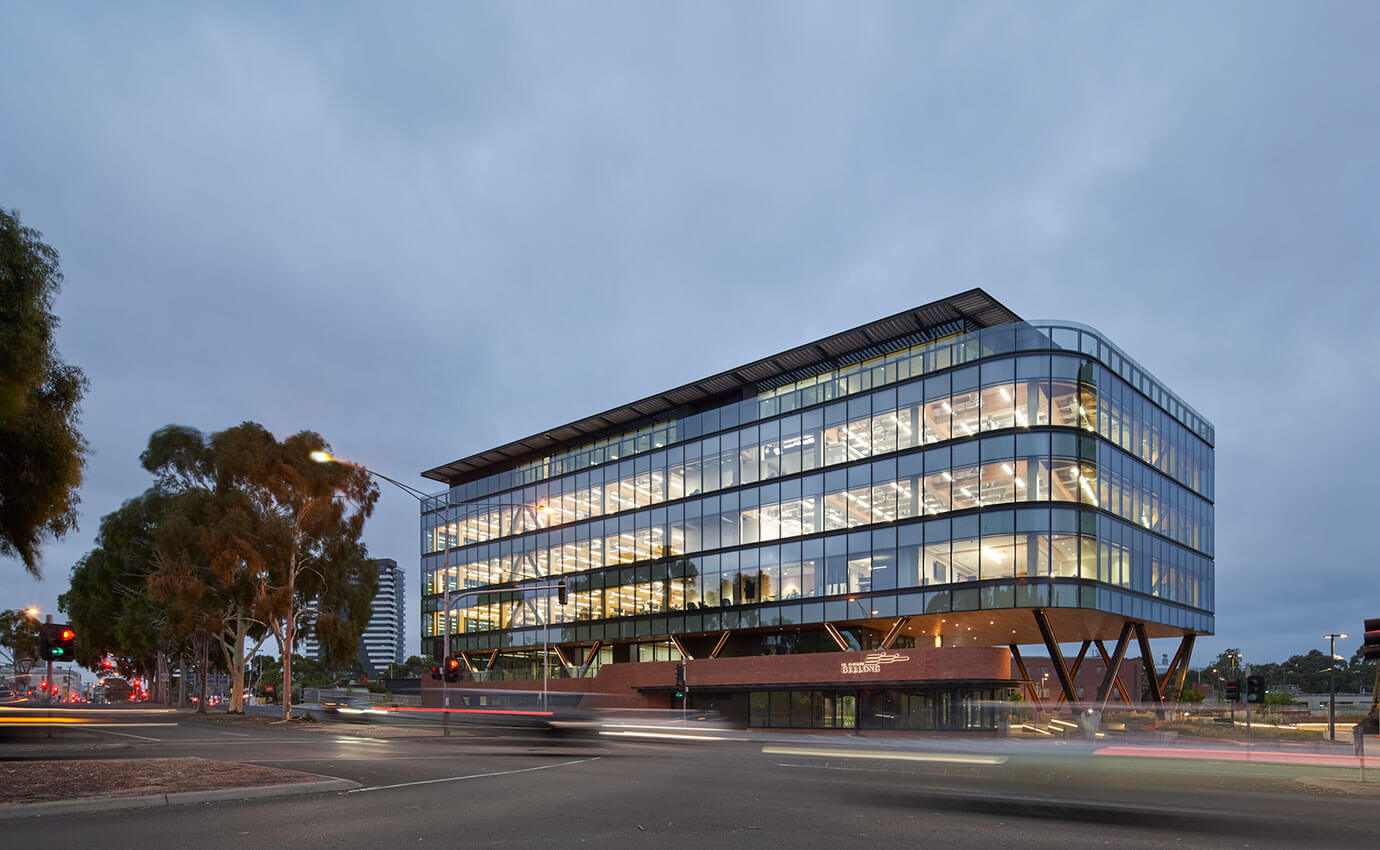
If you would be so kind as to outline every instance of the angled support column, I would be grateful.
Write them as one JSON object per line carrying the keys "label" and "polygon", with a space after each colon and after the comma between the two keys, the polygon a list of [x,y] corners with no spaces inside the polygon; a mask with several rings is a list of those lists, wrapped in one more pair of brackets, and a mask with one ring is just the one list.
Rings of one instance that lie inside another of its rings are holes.
{"label": "angled support column", "polygon": [[569,661],[560,645],[552,644],[551,648],[553,649],[562,667],[565,671],[567,676],[571,678],[576,678],[577,668]]}
{"label": "angled support column", "polygon": [[584,678],[602,645],[602,640],[596,640],[591,647],[579,669],[579,677]]}
{"label": "angled support column", "polygon": [[1106,671],[1103,681],[1099,687],[1096,700],[1098,711],[1103,711],[1110,696],[1111,689],[1114,684],[1129,706],[1133,705],[1119,679],[1119,669],[1127,648],[1133,627],[1132,622],[1128,621],[1123,624],[1113,656],[1109,658],[1101,641],[1097,641],[1097,646],[1106,666]]}
{"label": "angled support column", "polygon": [[851,651],[851,647],[835,626],[831,623],[825,623],[824,628],[826,632],[836,644],[841,651]]}
{"label": "angled support column", "polygon": [[472,674],[476,672],[477,669],[470,658],[468,652],[463,651],[456,653],[456,654],[465,666],[467,671]]}
{"label": "angled support column", "polygon": [[1179,696],[1182,692],[1196,636],[1188,632],[1183,637],[1174,657],[1162,680],[1166,691],[1165,696],[1177,703]]}
{"label": "angled support column", "polygon": [[489,658],[485,667],[486,671],[491,671],[495,666],[499,653],[499,649],[494,649],[490,654]]}
{"label": "angled support column", "polygon": [[1051,663],[1058,679],[1065,698],[1071,706],[1076,703],[1077,697],[1073,684],[1049,622],[1045,609],[1034,609],[1032,613],[1050,657]]}
{"label": "angled support column", "polygon": [[1037,711],[1043,711],[1043,705],[1020,654],[1019,648],[1015,643],[1009,646],[1014,661],[1021,676],[1025,681],[1024,687],[1031,702]]}
{"label": "angled support column", "polygon": [[731,633],[731,630],[724,630],[712,652],[711,653],[710,658],[718,658],[720,653],[725,645]]}
{"label": "angled support column", "polygon": [[694,660],[692,656],[688,651],[678,636],[674,634],[670,636],[670,640],[681,655],[686,660]]}
{"label": "angled support column", "polygon": [[1161,687],[1161,683],[1155,668],[1153,653],[1150,646],[1144,623],[1140,622],[1132,622],[1140,650],[1142,663],[1150,690],[1150,698],[1155,705],[1157,712],[1163,709],[1163,695]]}
{"label": "angled support column", "polygon": [[901,616],[896,621],[883,639],[879,648],[883,650],[889,650],[900,633],[912,619],[908,616]]}
{"label": "angled support column", "polygon": [[[1132,706],[1133,702],[1119,678],[1115,678],[1113,682],[1122,699],[1128,706]],[[1111,662],[1111,658],[1108,654],[1103,643],[1099,640],[1096,644],[1102,659],[1105,665],[1110,666]]]}
{"label": "angled support column", "polygon": [[[1079,654],[1070,672],[1071,678],[1076,682],[1082,664],[1092,641],[1086,639],[1082,644]],[[1056,712],[1061,707],[1064,701],[1064,696],[1061,694],[1055,705]]]}

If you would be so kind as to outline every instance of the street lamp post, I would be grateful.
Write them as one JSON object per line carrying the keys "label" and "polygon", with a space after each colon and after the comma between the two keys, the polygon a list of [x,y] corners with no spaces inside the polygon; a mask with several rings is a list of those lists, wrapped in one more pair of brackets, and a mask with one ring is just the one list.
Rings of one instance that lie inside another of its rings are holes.
{"label": "street lamp post", "polygon": [[1345,639],[1349,636],[1344,633],[1334,633],[1324,635],[1329,641],[1329,719],[1328,723],[1329,733],[1329,740],[1335,742],[1335,672],[1336,666],[1335,641],[1339,638]]}
{"label": "street lamp post", "polygon": [[[565,580],[552,584],[532,585],[519,588],[524,592],[539,591],[547,591],[546,604],[546,615],[543,633],[543,667],[542,708],[546,710],[548,699],[548,686],[547,681],[549,677],[548,656],[550,609],[550,600],[549,591],[558,591],[563,595],[566,591],[568,586]],[[458,596],[462,598],[491,592],[483,589],[478,589],[461,592]]]}
{"label": "street lamp post", "polygon": [[[450,612],[449,595],[450,591],[449,558],[450,542],[448,538],[451,521],[452,502],[447,494],[444,522],[445,531],[441,539],[443,551],[443,610],[442,614],[443,628],[443,642],[442,663],[449,657],[450,629]],[[424,509],[427,502],[431,497],[419,490],[360,464],[338,458],[324,451],[318,450],[312,452],[310,456],[313,461],[320,463],[338,463],[358,469],[369,475],[393,485],[418,501],[420,507]],[[442,682],[443,696],[443,708],[449,708],[448,682],[443,678]],[[448,723],[444,731],[448,734]]]}
{"label": "street lamp post", "polygon": [[[450,657],[451,617],[451,600],[449,551],[452,545],[449,539],[455,505],[447,493],[445,500],[444,531],[440,542],[443,550],[443,563],[442,662]],[[312,460],[321,463],[338,463],[359,469],[372,476],[393,485],[417,500],[423,511],[432,497],[417,489],[357,463],[338,458],[325,451],[317,450],[310,454]],[[544,505],[529,505],[525,503],[506,503],[488,501],[464,503],[463,507],[488,507],[496,504],[534,508],[537,512],[546,513],[549,509]],[[449,709],[448,684],[443,678],[443,708]],[[544,679],[545,675],[545,658],[544,654]],[[471,594],[460,594],[465,597]]]}

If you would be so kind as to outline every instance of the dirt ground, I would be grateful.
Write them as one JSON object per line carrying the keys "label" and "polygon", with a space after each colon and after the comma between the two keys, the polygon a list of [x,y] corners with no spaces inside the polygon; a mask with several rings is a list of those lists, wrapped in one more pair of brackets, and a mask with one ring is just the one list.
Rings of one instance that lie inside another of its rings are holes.
{"label": "dirt ground", "polygon": [[292,771],[196,758],[25,760],[0,762],[0,803],[27,803],[77,799],[85,797],[128,796],[208,790],[313,781],[321,777]]}

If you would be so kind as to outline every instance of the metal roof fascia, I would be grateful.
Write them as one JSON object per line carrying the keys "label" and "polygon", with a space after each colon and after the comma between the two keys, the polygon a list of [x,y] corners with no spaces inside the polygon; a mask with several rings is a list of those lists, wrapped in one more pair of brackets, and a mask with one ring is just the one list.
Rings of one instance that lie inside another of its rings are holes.
{"label": "metal roof fascia", "polygon": [[[974,288],[949,297],[870,322],[782,352],[774,353],[758,360],[555,428],[424,471],[422,477],[446,483],[457,477],[467,477],[503,461],[482,462],[501,451],[504,461],[547,449],[527,449],[528,441],[544,438],[568,428],[576,429],[587,436],[612,428],[622,427],[653,415],[640,412],[636,407],[660,396],[674,403],[673,409],[688,403],[728,393],[774,376],[770,373],[748,381],[744,376],[762,368],[774,368],[776,375],[818,364],[828,365],[844,355],[912,333],[958,320],[984,327],[1019,321],[1019,317],[980,288]],[[820,353],[787,371],[776,360],[812,350]],[[916,327],[904,332],[876,336],[871,332],[907,320],[915,322]],[[557,450],[560,444],[571,441],[560,440],[548,450]],[[524,449],[515,455],[507,452],[520,446]],[[447,471],[463,469],[458,475]]]}

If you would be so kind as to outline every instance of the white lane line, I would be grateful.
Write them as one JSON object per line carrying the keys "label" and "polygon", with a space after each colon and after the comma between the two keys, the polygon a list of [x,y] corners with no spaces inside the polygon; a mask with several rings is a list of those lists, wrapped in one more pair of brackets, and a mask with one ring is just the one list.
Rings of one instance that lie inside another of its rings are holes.
{"label": "white lane line", "polygon": [[154,742],[163,742],[164,739],[150,737],[129,733],[119,732],[107,729],[98,728],[87,726],[89,727],[82,727],[100,734],[115,735],[147,741]]}
{"label": "white lane line", "polygon": [[871,759],[967,764],[1001,765],[1008,760],[1007,756],[926,753],[885,750],[859,750],[827,748],[813,748],[769,745],[763,747],[762,752],[766,754],[830,758]]}
{"label": "white lane line", "polygon": [[382,786],[376,786],[353,789],[345,793],[358,793],[455,781],[502,776],[572,765],[595,760],[600,757],[595,757],[588,759],[582,759],[560,763],[513,770],[460,776],[448,777]]}
{"label": "white lane line", "polygon": [[876,772],[882,768],[876,767],[848,767],[825,765],[794,764],[782,762],[778,763],[778,767],[791,768],[841,771],[852,772]]}
{"label": "white lane line", "polygon": [[448,760],[453,761],[457,760],[457,755],[431,756],[388,756],[380,757],[365,755],[359,756],[340,756],[318,757],[252,759],[244,760],[244,763],[254,764],[291,763],[317,761],[336,762],[412,761],[417,760]]}
{"label": "white lane line", "polygon": [[[179,738],[158,739],[173,745],[188,744],[199,744],[242,747],[251,742],[240,740],[227,740],[223,737],[217,738]],[[337,745],[336,740],[325,740],[317,738],[301,738],[297,739],[258,739],[252,742],[274,745],[289,744],[322,744]]]}

